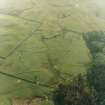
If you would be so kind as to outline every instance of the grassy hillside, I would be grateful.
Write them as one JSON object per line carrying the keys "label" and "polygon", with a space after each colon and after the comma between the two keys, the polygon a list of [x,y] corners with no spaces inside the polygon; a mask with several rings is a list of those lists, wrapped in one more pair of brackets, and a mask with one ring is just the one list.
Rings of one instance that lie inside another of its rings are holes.
{"label": "grassy hillside", "polygon": [[[86,66],[90,61],[90,57],[89,59],[90,54],[88,50],[82,37],[82,33],[84,32],[98,30],[104,30],[105,26],[105,20],[101,18],[96,16],[96,15],[89,6],[91,1],[83,0],[55,0],[51,1],[47,0],[40,1],[42,0],[35,1],[37,0],[29,1],[27,0],[27,2],[21,3],[21,7],[19,6],[21,1],[14,0],[17,2],[12,1],[6,3],[7,8],[1,8],[0,13],[0,66],[0,70],[9,73],[34,81],[37,79],[41,83],[48,84],[51,79],[52,79],[54,75],[54,71],[49,69],[48,60],[48,54],[53,63],[55,68],[59,70],[63,73],[66,73],[75,75],[79,73],[85,73],[87,66]],[[49,93],[49,89],[37,86],[33,86],[20,80],[7,77],[0,75],[0,83],[2,84],[0,87],[0,93],[2,97],[10,96],[23,98],[30,97],[36,95],[45,95]],[[44,42],[42,41],[44,37]]]}

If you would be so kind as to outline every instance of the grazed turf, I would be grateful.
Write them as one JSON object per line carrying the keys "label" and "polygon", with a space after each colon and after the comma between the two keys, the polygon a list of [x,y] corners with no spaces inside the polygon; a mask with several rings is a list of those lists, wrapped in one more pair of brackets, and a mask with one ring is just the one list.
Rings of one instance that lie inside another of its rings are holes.
{"label": "grazed turf", "polygon": [[[36,2],[36,7],[31,4],[29,5],[34,6],[33,7],[26,10],[20,14],[19,13],[20,9],[21,11],[24,9],[16,5],[16,8],[17,12],[13,13],[14,8],[11,13],[10,10],[12,9],[5,10],[5,8],[3,12],[0,12],[0,66],[0,70],[9,73],[16,75],[20,77],[35,81],[36,77],[40,83],[45,83],[46,85],[48,81],[53,77],[53,73],[48,67],[48,63],[47,59],[46,54],[49,54],[51,58],[55,63],[55,67],[62,71],[63,72],[75,75],[79,73],[85,73],[86,71],[87,66],[86,66],[90,61],[89,55],[91,54],[89,52],[82,37],[82,33],[85,32],[93,30],[104,30],[105,27],[104,20],[101,19],[96,17],[94,13],[90,10],[89,9],[85,2],[79,1],[78,3],[73,1],[64,0],[58,1],[53,1],[43,0],[45,1],[38,0],[40,1]],[[14,79],[0,75],[0,84],[2,84],[0,87],[0,92],[1,96],[8,96],[24,98],[29,97],[36,95],[43,95],[48,94],[49,90],[45,88],[37,86],[33,86],[20,80]],[[46,45],[41,39],[42,36],[44,36],[47,44],[47,47]],[[27,9],[27,4],[23,6]],[[56,61],[58,60],[59,62]]]}

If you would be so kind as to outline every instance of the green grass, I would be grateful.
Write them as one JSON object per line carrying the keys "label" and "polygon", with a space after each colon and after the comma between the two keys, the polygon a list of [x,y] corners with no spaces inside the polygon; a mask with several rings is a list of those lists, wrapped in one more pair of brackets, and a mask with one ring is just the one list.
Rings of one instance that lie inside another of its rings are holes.
{"label": "green grass", "polygon": [[[45,83],[52,78],[53,75],[51,71],[47,68],[46,49],[46,48],[41,41],[39,37],[39,35],[42,33],[38,32],[29,39],[23,43],[18,47],[14,53],[9,56],[6,60],[1,60],[1,63],[0,70],[9,73],[14,74],[27,79],[34,80],[36,75],[37,76],[38,76],[39,81],[43,83]],[[74,75],[80,73],[85,73],[86,69],[85,64],[87,64],[89,61],[88,53],[88,49],[87,49],[83,39],[82,40],[82,35],[80,35],[68,32],[66,36],[65,34],[65,38],[59,37],[56,39],[52,39],[47,41],[47,43],[49,47],[49,52],[51,57],[55,59],[57,59],[56,58],[60,60],[60,63],[57,63],[56,66],[63,72],[69,73]],[[1,56],[6,56],[28,35],[27,33],[30,33],[30,27],[32,26],[26,26],[21,22],[23,21],[18,22],[16,18],[11,17],[7,17],[9,18],[8,19],[4,17],[0,19],[2,21],[6,19],[11,23],[14,23],[15,21],[16,25],[17,26],[11,27],[9,27],[8,30],[4,30],[7,28],[3,27],[1,29],[1,33],[3,33],[5,33],[3,35],[1,34],[0,39],[2,41],[0,51]],[[29,96],[33,95],[31,86],[28,86],[31,84],[27,84],[23,82],[19,83],[14,78],[14,80],[10,78],[4,76],[2,77],[6,79],[1,79],[1,84],[3,84],[0,88],[1,88],[0,91],[3,92],[9,91],[13,89],[17,88],[17,93],[15,89],[15,94],[13,91],[13,95],[14,94],[21,97],[22,96]],[[43,33],[48,35],[46,36],[50,36],[50,32],[46,32],[46,31]],[[4,87],[10,87],[8,88],[1,89]],[[21,73],[19,72],[27,72],[25,73],[19,74]],[[39,90],[38,88],[39,93],[41,92],[40,88]],[[44,94],[43,92],[43,88],[42,91],[43,95]],[[36,91],[34,94],[36,94],[37,90]],[[11,18],[12,18],[12,22],[11,19]],[[53,34],[55,33],[54,31]]]}
{"label": "green grass", "polygon": [[[46,84],[53,76],[52,72],[48,69],[48,67],[46,55],[46,47],[42,42],[40,38],[41,35],[44,35],[46,37],[50,37],[56,34],[61,33],[62,36],[62,33],[60,25],[64,28],[70,30],[74,30],[78,32],[85,32],[93,30],[103,30],[105,27],[104,20],[100,20],[102,19],[96,17],[87,7],[83,6],[82,2],[78,2],[81,6],[79,8],[75,7],[75,3],[71,2],[69,2],[73,5],[70,7],[62,6],[64,4],[66,5],[63,0],[62,0],[61,4],[61,7],[57,7],[49,6],[48,3],[50,3],[46,0],[43,2],[39,1],[40,6],[37,6],[30,10],[21,14],[21,17],[25,17],[27,19],[35,19],[35,22],[31,22],[23,19],[16,16],[11,16],[8,14],[0,14],[0,56],[6,57],[10,53],[9,57],[5,60],[0,59],[0,70],[9,73],[32,80],[35,80],[36,75],[38,78],[39,82],[44,83]],[[60,36],[55,39],[46,40],[49,48],[49,53],[52,58],[56,61],[55,59],[59,59],[59,63],[56,63],[56,67],[64,73],[68,73],[71,74],[76,75],[79,73],[86,73],[87,66],[86,65],[91,61],[89,57],[90,54],[88,49],[86,46],[81,34],[79,34],[72,32],[66,32],[64,36],[64,38]],[[29,84],[24,82],[0,75],[0,85],[1,83],[0,90],[1,96],[8,96],[24,98],[29,97],[36,95],[43,95],[48,94],[49,90],[49,89],[44,88],[35,86],[33,87]],[[32,30],[37,28],[40,24],[41,25],[39,29],[41,29],[39,31],[35,31],[33,35],[29,39],[25,41],[20,45],[19,44],[28,36],[31,34]],[[13,49],[16,48],[16,52],[15,50],[12,54],[10,54]],[[70,16],[64,18],[63,16],[67,15],[70,14]],[[53,3],[57,4],[56,0]],[[16,47],[18,44],[19,46],[17,49]],[[20,73],[23,72],[22,74]]]}

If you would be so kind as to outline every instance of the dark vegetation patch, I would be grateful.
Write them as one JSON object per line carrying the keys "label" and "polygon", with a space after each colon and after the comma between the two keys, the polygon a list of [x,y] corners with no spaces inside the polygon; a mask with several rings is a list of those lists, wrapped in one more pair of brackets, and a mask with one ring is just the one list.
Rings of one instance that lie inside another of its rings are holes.
{"label": "dark vegetation patch", "polygon": [[87,73],[87,75],[90,85],[94,87],[93,88],[97,91],[97,105],[105,105],[105,33],[101,31],[99,32],[95,31],[93,32],[89,32],[84,35],[84,38],[88,47],[89,48],[92,55],[92,64],[91,64]]}
{"label": "dark vegetation patch", "polygon": [[95,90],[91,87],[90,86],[88,83],[88,82],[81,74],[79,75],[72,80],[71,82],[67,83],[63,83],[59,84],[55,91],[54,92],[53,98],[55,103],[55,105],[96,105],[96,94]]}

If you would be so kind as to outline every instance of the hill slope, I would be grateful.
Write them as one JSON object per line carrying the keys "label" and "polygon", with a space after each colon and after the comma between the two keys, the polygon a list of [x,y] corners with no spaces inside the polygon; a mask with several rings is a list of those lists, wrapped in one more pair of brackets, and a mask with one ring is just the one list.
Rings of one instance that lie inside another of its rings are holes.
{"label": "hill slope", "polygon": [[[8,6],[5,8],[1,6],[0,13],[0,42],[1,40],[0,49],[0,70],[24,78],[34,81],[37,79],[40,83],[48,84],[49,82],[53,82],[53,78],[55,74],[54,70],[50,69],[49,62],[49,58],[52,63],[54,68],[55,69],[61,72],[75,75],[79,73],[85,73],[86,69],[86,65],[90,62],[89,54],[90,55],[88,50],[82,37],[83,32],[98,30],[104,30],[105,26],[105,20],[101,18],[96,16],[95,12],[91,10],[90,6],[90,1],[84,0],[52,0],[54,1],[45,0],[41,1],[41,0],[35,1],[37,0],[29,1],[22,1],[25,3],[21,3],[21,7],[19,6],[21,1],[14,0],[16,1],[12,1],[7,2]],[[5,96],[19,97],[23,98],[26,97],[30,97],[36,95],[42,95],[48,94],[49,90],[45,88],[37,86],[33,86],[20,80],[10,78],[0,75],[1,79],[0,82],[3,86],[0,86],[0,92],[2,96],[7,97]]]}

